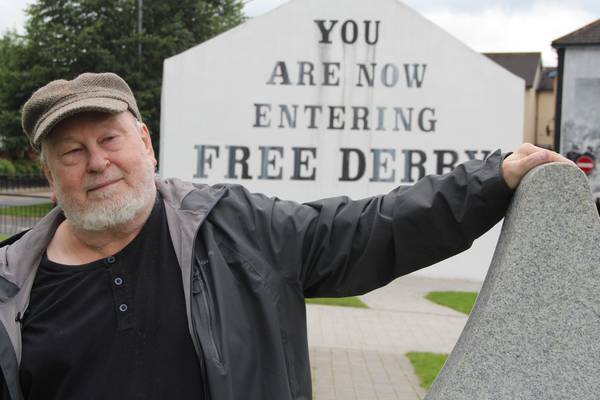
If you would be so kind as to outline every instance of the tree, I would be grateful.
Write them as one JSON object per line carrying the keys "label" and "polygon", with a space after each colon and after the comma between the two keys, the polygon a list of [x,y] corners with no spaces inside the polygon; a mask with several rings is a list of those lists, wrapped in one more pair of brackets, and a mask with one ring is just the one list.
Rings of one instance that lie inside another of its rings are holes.
{"label": "tree", "polygon": [[35,90],[51,80],[60,78],[71,79],[83,72],[115,72],[127,81],[136,95],[141,114],[152,132],[155,146],[159,143],[160,96],[163,60],[235,26],[244,20],[242,0],[194,0],[146,1],[143,5],[143,31],[137,32],[138,0],[38,0],[27,9],[28,18],[25,28],[25,34],[21,37],[11,33],[4,36],[0,42],[0,132],[4,149],[14,157],[26,152],[27,142],[20,128],[20,108]]}
{"label": "tree", "polygon": [[[24,92],[26,85],[19,83],[20,75],[18,72],[18,60],[22,53],[24,47],[22,39],[17,36],[15,32],[7,32],[0,40],[0,148],[2,151],[2,156],[13,156],[10,158],[22,158],[30,144],[21,132],[20,123],[20,108],[22,103],[19,103],[20,99],[27,96]],[[20,135],[15,135],[16,131]]]}

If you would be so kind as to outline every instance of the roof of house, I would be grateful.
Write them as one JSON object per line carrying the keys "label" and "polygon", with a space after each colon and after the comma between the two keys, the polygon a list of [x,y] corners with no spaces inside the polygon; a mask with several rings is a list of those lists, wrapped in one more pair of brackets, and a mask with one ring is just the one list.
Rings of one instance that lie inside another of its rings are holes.
{"label": "roof of house", "polygon": [[542,70],[541,79],[539,85],[538,90],[548,91],[552,91],[554,89],[553,85],[557,75],[557,67],[544,67]]}
{"label": "roof of house", "polygon": [[558,48],[575,45],[589,45],[600,44],[600,19],[595,21],[573,32],[554,40],[552,43],[552,47]]}
{"label": "roof of house", "polygon": [[533,85],[538,67],[541,62],[541,52],[527,52],[525,53],[482,53],[486,56],[514,74],[524,79],[526,84],[526,88],[531,88]]}

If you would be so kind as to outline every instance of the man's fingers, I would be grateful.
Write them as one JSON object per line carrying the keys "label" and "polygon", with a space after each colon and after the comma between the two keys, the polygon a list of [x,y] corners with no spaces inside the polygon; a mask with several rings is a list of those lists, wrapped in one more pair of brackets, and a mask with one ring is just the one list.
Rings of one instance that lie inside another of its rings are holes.
{"label": "man's fingers", "polygon": [[536,152],[540,151],[541,148],[538,147],[530,143],[524,143],[519,146],[517,152],[522,154],[526,156],[528,156],[535,153]]}
{"label": "man's fingers", "polygon": [[517,168],[519,175],[523,176],[530,170],[535,167],[544,163],[550,162],[552,160],[552,156],[550,152],[545,150],[543,151],[537,151],[523,158],[517,162]]}
{"label": "man's fingers", "polygon": [[503,176],[508,186],[514,189],[520,182],[523,176],[532,169],[542,164],[553,162],[560,162],[575,165],[574,162],[555,152],[535,146],[529,143],[523,143],[517,150],[504,160],[503,167]]}
{"label": "man's fingers", "polygon": [[574,166],[576,166],[575,162],[572,162],[574,161],[568,159],[560,154],[555,152],[551,152],[551,161],[554,162],[559,162],[568,163]]}

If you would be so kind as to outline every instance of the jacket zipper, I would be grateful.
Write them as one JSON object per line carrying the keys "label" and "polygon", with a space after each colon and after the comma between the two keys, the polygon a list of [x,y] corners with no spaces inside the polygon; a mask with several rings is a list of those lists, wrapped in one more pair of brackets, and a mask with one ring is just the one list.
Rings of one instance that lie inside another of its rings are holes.
{"label": "jacket zipper", "polygon": [[212,358],[217,364],[220,368],[222,365],[222,359],[214,338],[214,321],[213,314],[210,309],[207,298],[208,294],[207,287],[205,280],[202,273],[198,270],[193,273],[195,279],[196,278],[200,285],[202,300],[205,311],[207,318],[208,338],[212,349],[214,354]]}
{"label": "jacket zipper", "polygon": [[201,378],[203,382],[203,400],[210,400],[210,396],[208,384],[208,376],[206,363],[204,359],[204,352],[201,341],[199,339],[197,334],[198,328],[197,328],[192,315],[192,298],[194,295],[194,274],[195,270],[194,266],[195,256],[195,244],[197,241],[200,229],[198,228],[194,235],[194,241],[192,245],[192,253],[190,265],[190,294],[189,298],[190,308],[190,317],[194,331],[193,333],[198,343],[198,349],[197,356],[199,360],[202,375]]}

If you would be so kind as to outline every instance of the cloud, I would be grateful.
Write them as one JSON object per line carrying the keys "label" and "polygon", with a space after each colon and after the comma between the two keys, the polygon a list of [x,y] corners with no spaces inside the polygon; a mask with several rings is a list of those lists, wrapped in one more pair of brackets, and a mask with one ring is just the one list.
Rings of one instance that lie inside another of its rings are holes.
{"label": "cloud", "polygon": [[549,4],[538,2],[527,8],[512,10],[500,6],[496,6],[475,12],[450,10],[446,8],[431,9],[423,13],[424,16],[477,51],[484,52],[511,52],[542,51],[545,66],[556,65],[556,54],[550,46],[552,41],[581,27],[597,19],[593,14],[582,7],[577,8],[572,5]]}
{"label": "cloud", "polygon": [[[501,52],[542,51],[545,65],[556,65],[556,55],[550,45],[551,41],[571,32],[597,19],[600,12],[600,0],[572,0],[569,4],[556,0],[404,0],[405,3],[448,32],[477,51],[484,52]],[[34,0],[0,1],[0,32],[8,28],[16,28],[22,31],[25,18],[23,9]],[[287,0],[246,0],[244,11],[251,17],[259,15],[285,3]]]}
{"label": "cloud", "polygon": [[[544,66],[556,65],[556,54],[550,45],[552,41],[581,27],[595,20],[600,12],[600,0],[573,0],[569,3],[554,0],[406,0],[405,3],[460,40],[479,52],[512,52],[539,51],[543,53]],[[268,11],[286,2],[285,0],[251,0],[246,4],[245,11],[250,16],[256,16]]]}
{"label": "cloud", "polygon": [[22,33],[23,27],[25,20],[25,15],[24,10],[28,4],[32,3],[32,0],[13,0],[9,1],[0,1],[0,34],[9,29],[15,29]]}
{"label": "cloud", "polygon": [[290,0],[245,0],[244,12],[250,17],[254,17],[265,13],[289,1]]}

